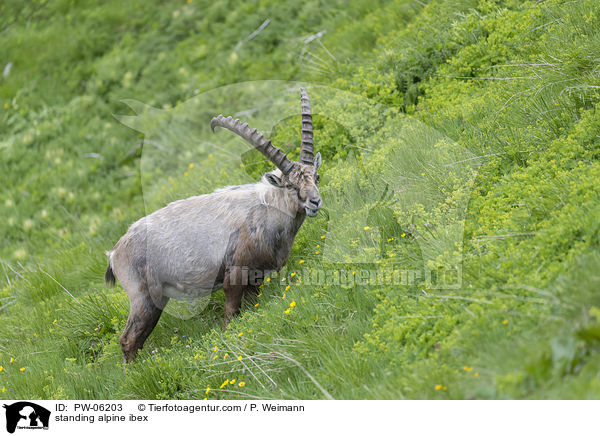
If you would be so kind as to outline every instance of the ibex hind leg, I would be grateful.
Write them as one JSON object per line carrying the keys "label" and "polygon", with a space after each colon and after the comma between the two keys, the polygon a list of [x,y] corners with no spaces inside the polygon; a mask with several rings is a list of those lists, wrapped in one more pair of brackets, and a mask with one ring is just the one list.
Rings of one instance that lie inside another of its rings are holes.
{"label": "ibex hind leg", "polygon": [[[134,360],[137,354],[138,350],[142,348],[146,340],[155,327],[168,301],[167,297],[151,298],[151,292],[144,282],[136,293],[128,293],[130,304],[130,311],[125,328],[120,339],[121,346],[125,363],[128,363]],[[158,291],[154,289],[153,295],[157,295]]]}

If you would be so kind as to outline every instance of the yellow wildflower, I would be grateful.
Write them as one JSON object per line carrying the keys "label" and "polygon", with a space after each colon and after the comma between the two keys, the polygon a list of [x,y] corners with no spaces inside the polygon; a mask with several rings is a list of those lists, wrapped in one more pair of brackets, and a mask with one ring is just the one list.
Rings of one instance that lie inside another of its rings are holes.
{"label": "yellow wildflower", "polygon": [[473,368],[472,367],[464,366],[463,365],[463,369],[468,372],[471,372]]}
{"label": "yellow wildflower", "polygon": [[285,289],[285,291],[289,291],[291,287],[290,285],[287,285]]}
{"label": "yellow wildflower", "polygon": [[271,281],[271,279],[269,276],[266,280],[267,283]]}
{"label": "yellow wildflower", "polygon": [[262,292],[258,294],[258,297],[262,296]]}
{"label": "yellow wildflower", "polygon": [[189,169],[193,169],[194,167],[194,163],[190,163],[189,165]]}
{"label": "yellow wildflower", "polygon": [[240,388],[241,387],[244,387],[245,385],[245,381],[244,383],[243,381],[239,383]]}
{"label": "yellow wildflower", "polygon": [[24,372],[25,371],[25,367],[23,367],[19,369],[21,370],[19,371]]}
{"label": "yellow wildflower", "polygon": [[4,393],[6,389],[4,388],[6,387],[2,387],[2,388],[1,392]]}
{"label": "yellow wildflower", "polygon": [[204,398],[203,399],[203,400],[207,400],[207,397],[206,397]]}
{"label": "yellow wildflower", "polygon": [[10,360],[11,364],[12,363],[16,360],[15,359],[11,357]]}
{"label": "yellow wildflower", "polygon": [[253,306],[256,307],[260,306],[259,305],[259,303],[257,303]]}
{"label": "yellow wildflower", "polygon": [[240,354],[237,359],[241,361],[242,360],[242,356]]}
{"label": "yellow wildflower", "polygon": [[296,302],[294,301],[293,300],[290,304],[291,309],[292,308],[296,306]]}
{"label": "yellow wildflower", "polygon": [[223,389],[229,382],[229,379],[226,379],[222,384],[219,389]]}
{"label": "yellow wildflower", "polygon": [[236,336],[240,337],[243,336],[243,332],[241,332]]}
{"label": "yellow wildflower", "polygon": [[476,371],[474,374],[475,377],[478,377],[479,375],[478,371],[477,373]]}
{"label": "yellow wildflower", "polygon": [[507,325],[509,322],[506,318],[503,322],[504,325]]}
{"label": "yellow wildflower", "polygon": [[208,395],[210,391],[211,390],[209,386],[207,386],[205,393],[205,395]]}
{"label": "yellow wildflower", "polygon": [[325,237],[327,236],[323,235],[322,234],[321,239],[325,239]]}
{"label": "yellow wildflower", "polygon": [[304,260],[300,260],[299,263],[299,264],[303,264],[305,261]]}
{"label": "yellow wildflower", "polygon": [[216,351],[214,352],[218,351],[218,347],[216,345],[213,349],[213,351]]}
{"label": "yellow wildflower", "polygon": [[316,249],[315,254],[319,254],[319,251],[317,250]]}
{"label": "yellow wildflower", "polygon": [[421,173],[421,176],[425,176],[425,173]]}
{"label": "yellow wildflower", "polygon": [[215,355],[212,360],[216,360],[218,357],[218,355]]}
{"label": "yellow wildflower", "polygon": [[289,275],[292,277],[293,277],[297,274],[294,272],[293,272]]}
{"label": "yellow wildflower", "polygon": [[0,372],[4,371],[3,370],[3,366],[0,366]]}
{"label": "yellow wildflower", "polygon": [[284,311],[284,313],[289,314],[291,310],[292,309],[288,308]]}
{"label": "yellow wildflower", "polygon": [[199,358],[199,354],[195,354],[194,359],[198,359]]}
{"label": "yellow wildflower", "polygon": [[52,323],[53,325],[57,323],[57,319],[55,319]]}
{"label": "yellow wildflower", "polygon": [[228,383],[233,384],[235,384],[236,380],[237,379],[233,379]]}
{"label": "yellow wildflower", "polygon": [[8,109],[9,106],[8,103],[5,103],[4,105],[4,109]]}
{"label": "yellow wildflower", "polygon": [[369,226],[365,226],[364,229],[366,231],[370,230],[370,227]]}
{"label": "yellow wildflower", "polygon": [[282,297],[282,299],[285,299],[286,298],[286,294],[284,293]]}
{"label": "yellow wildflower", "polygon": [[401,236],[403,238],[407,235],[404,233],[402,233]]}
{"label": "yellow wildflower", "polygon": [[435,390],[439,390],[442,389],[442,385],[440,384],[439,384],[435,386]]}
{"label": "yellow wildflower", "polygon": [[228,353],[224,353],[226,354],[222,357],[225,359],[228,357]]}

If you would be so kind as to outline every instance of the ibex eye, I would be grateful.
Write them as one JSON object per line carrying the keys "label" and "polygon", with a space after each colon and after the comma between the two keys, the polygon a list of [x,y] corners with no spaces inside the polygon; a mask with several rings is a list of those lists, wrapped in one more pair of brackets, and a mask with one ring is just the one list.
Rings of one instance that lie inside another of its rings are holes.
{"label": "ibex eye", "polygon": [[315,179],[316,181],[316,183],[318,183],[320,179],[320,175],[318,174],[317,174]]}

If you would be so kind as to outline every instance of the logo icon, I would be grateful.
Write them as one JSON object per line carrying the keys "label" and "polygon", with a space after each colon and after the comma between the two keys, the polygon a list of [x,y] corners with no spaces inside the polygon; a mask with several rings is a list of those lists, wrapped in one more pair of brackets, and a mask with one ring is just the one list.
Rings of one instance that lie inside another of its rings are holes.
{"label": "logo icon", "polygon": [[2,405],[6,410],[6,428],[9,433],[14,433],[17,428],[22,429],[48,429],[50,416],[51,412],[43,407],[31,402],[23,402],[15,402],[11,405]]}

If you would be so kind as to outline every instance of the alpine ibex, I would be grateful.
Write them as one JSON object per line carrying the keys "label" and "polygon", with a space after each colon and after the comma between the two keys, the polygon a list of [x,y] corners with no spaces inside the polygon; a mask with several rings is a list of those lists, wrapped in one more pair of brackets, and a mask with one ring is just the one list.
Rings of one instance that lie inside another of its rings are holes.
{"label": "alpine ibex", "polygon": [[239,313],[243,295],[256,293],[266,273],[280,270],[287,261],[295,237],[306,216],[313,217],[317,215],[322,203],[317,186],[321,161],[320,153],[313,157],[313,132],[310,105],[306,91],[301,88],[302,122],[300,157],[298,162],[290,161],[282,151],[275,147],[258,132],[239,120],[220,115],[212,119],[210,125],[214,133],[215,126],[225,128],[237,134],[267,157],[278,169],[264,174],[259,183],[222,188],[212,193],[176,201],[135,222],[108,254],[109,262],[105,277],[107,283],[114,285],[116,276],[129,297],[130,313],[120,340],[125,362],[133,360],[156,325],[169,298],[189,300],[207,295],[222,287],[225,293],[225,327],[231,317]]}

